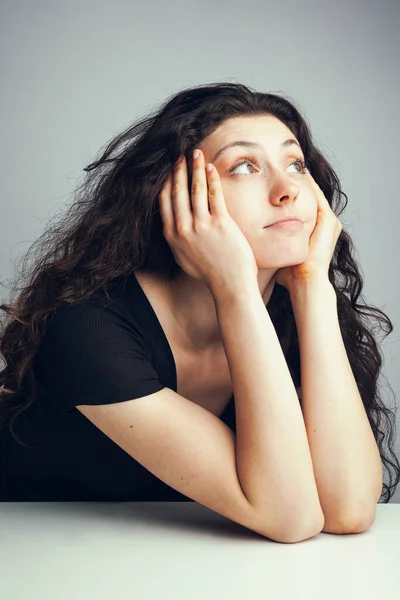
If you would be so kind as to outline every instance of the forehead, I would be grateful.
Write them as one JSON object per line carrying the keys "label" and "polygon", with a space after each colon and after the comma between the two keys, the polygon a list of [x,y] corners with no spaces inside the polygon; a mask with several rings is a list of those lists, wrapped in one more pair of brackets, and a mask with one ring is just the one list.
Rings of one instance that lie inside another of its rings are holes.
{"label": "forehead", "polygon": [[259,143],[268,149],[274,149],[283,141],[289,137],[296,137],[286,125],[277,118],[271,115],[254,115],[229,118],[216,128],[201,144],[201,148],[210,152],[217,151],[219,147],[237,139],[250,140]]}

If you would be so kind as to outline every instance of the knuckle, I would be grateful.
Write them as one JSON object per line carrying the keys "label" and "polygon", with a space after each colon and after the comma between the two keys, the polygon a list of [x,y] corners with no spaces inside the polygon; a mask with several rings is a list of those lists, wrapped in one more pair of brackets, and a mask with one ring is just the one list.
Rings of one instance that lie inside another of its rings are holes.
{"label": "knuckle", "polygon": [[217,195],[218,191],[216,187],[216,186],[211,185],[209,189],[209,195],[211,198],[215,198]]}
{"label": "knuckle", "polygon": [[190,232],[190,227],[185,223],[178,220],[177,220],[176,224],[176,228],[177,232],[180,237],[188,237]]}
{"label": "knuckle", "polygon": [[172,232],[169,226],[164,226],[162,229],[163,236],[168,240],[170,240],[172,237]]}
{"label": "knuckle", "polygon": [[199,234],[203,234],[207,232],[208,228],[208,224],[204,221],[199,219],[195,219],[194,222],[194,228],[195,232]]}
{"label": "knuckle", "polygon": [[201,193],[203,189],[203,185],[198,181],[194,181],[192,187],[192,192],[193,194],[197,194]]}
{"label": "knuckle", "polygon": [[174,182],[174,184],[172,190],[173,195],[177,195],[183,188],[183,187],[182,183],[178,182]]}

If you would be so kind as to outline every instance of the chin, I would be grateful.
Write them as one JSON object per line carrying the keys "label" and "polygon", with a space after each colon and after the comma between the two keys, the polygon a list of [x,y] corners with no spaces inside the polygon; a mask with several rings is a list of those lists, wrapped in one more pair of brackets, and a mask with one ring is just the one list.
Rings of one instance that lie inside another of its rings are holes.
{"label": "chin", "polygon": [[303,262],[305,262],[308,257],[309,253],[309,248],[307,247],[306,251],[298,252],[292,252],[290,258],[287,253],[286,256],[278,256],[274,257],[270,256],[269,257],[265,256],[265,253],[259,256],[255,255],[256,261],[259,269],[272,270],[272,269],[276,270],[284,267],[293,266],[300,264]]}

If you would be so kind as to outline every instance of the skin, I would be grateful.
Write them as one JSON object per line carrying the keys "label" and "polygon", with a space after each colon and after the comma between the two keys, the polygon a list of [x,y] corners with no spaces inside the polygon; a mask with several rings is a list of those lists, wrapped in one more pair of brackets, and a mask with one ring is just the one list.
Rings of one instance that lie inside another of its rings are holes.
{"label": "skin", "polygon": [[[295,137],[288,127],[278,119],[270,115],[231,117],[213,131],[198,147],[205,154],[199,158],[205,166],[211,161],[219,173],[225,201],[228,211],[245,236],[253,251],[258,268],[258,286],[266,305],[273,291],[276,271],[282,267],[298,264],[306,261],[309,251],[309,240],[317,221],[317,201],[308,178],[301,173],[301,165],[294,161],[305,158],[302,150],[296,145],[280,148],[281,142]],[[182,273],[170,284],[163,283],[166,302],[182,346],[194,350],[214,349],[223,348],[213,297],[208,287],[201,281]],[[288,230],[277,228],[265,228],[265,226],[289,214],[296,214],[305,224],[298,230]],[[227,150],[214,162],[214,156],[224,145],[236,140],[256,141],[262,148],[250,148],[235,146]],[[228,170],[245,157],[255,157],[258,163],[245,162],[235,168],[234,175]]]}

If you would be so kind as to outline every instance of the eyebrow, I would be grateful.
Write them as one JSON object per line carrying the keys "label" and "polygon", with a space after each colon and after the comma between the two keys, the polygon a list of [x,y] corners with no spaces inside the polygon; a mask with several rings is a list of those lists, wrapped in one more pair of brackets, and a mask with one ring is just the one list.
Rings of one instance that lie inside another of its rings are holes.
{"label": "eyebrow", "polygon": [[[217,152],[212,160],[213,163],[227,150],[232,147],[237,146],[262,149],[261,145],[255,142],[240,140],[238,141],[234,141],[228,144],[223,147]],[[289,138],[282,143],[281,146],[283,148],[293,145],[297,145],[301,150],[301,147],[297,140],[293,138]]]}

